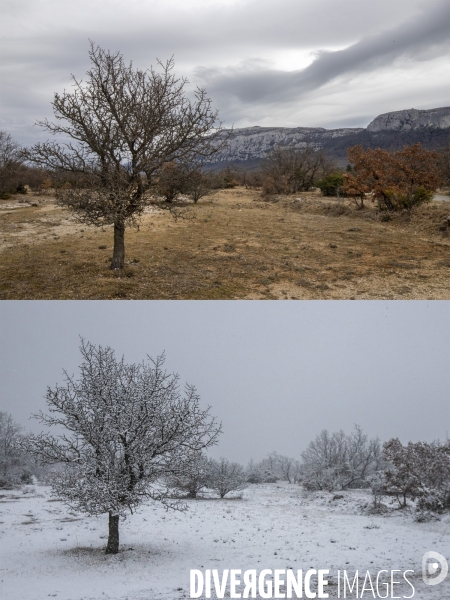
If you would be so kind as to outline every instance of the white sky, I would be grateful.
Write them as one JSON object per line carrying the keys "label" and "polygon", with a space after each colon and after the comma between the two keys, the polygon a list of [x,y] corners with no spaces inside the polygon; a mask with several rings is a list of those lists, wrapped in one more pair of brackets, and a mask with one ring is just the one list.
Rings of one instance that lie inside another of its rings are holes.
{"label": "white sky", "polygon": [[129,362],[138,362],[166,351],[166,369],[180,374],[181,382],[196,385],[204,405],[211,404],[213,413],[223,422],[224,434],[213,454],[244,462],[251,458],[259,459],[272,450],[299,458],[302,450],[322,429],[351,431],[355,423],[361,425],[367,433],[385,440],[398,436],[402,441],[445,439],[450,430],[450,306],[448,302],[380,301],[287,301],[283,302],[257,301],[45,301],[3,301],[0,306],[0,409],[8,412],[28,429],[40,430],[39,422],[29,419],[30,414],[46,408],[44,397],[47,388],[63,381],[62,369],[77,375],[80,362],[79,334],[94,344],[109,345]]}
{"label": "white sky", "polygon": [[450,105],[450,80],[447,65],[450,12],[448,0],[340,0],[158,0],[0,0],[1,20],[1,108],[0,129],[8,131],[19,141],[26,144],[43,138],[43,133],[32,123],[51,114],[52,95],[70,85],[70,72],[81,78],[88,68],[88,38],[111,50],[119,50],[142,69],[174,54],[177,74],[187,76],[192,84],[206,87],[226,126],[321,126],[329,128],[344,126],[365,126],[378,114],[412,107],[424,109]]}

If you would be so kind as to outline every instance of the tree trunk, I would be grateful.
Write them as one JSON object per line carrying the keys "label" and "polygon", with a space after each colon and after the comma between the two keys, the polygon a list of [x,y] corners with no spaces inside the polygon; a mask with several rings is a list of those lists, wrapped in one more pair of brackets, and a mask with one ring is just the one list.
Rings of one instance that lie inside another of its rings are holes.
{"label": "tree trunk", "polygon": [[125,226],[123,221],[119,221],[114,224],[114,245],[113,256],[111,264],[111,269],[121,269],[124,267],[125,251],[124,240]]}
{"label": "tree trunk", "polygon": [[114,554],[118,553],[119,547],[119,515],[115,515],[110,510],[109,515],[109,532],[108,541],[105,554]]}

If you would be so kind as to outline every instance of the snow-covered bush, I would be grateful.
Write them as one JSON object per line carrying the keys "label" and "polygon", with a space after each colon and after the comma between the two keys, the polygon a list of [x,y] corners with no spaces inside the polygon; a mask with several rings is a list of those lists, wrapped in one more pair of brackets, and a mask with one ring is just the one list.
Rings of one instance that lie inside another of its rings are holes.
{"label": "snow-covered bush", "polygon": [[211,460],[210,463],[208,487],[217,493],[222,499],[228,493],[232,491],[238,491],[242,490],[248,486],[247,476],[244,469],[240,464],[226,460],[225,458],[221,458],[218,460]]}
{"label": "snow-covered bush", "polygon": [[369,486],[368,477],[380,468],[381,454],[381,442],[377,439],[370,440],[358,425],[351,434],[345,434],[342,430],[331,434],[327,430],[323,430],[315,439],[311,441],[302,455],[303,462],[301,466],[302,482],[307,489],[314,490],[329,490],[344,489]]}
{"label": "snow-covered bush", "polygon": [[450,441],[443,444],[436,442],[429,443],[421,442],[414,443],[410,442],[404,447],[398,438],[394,438],[383,444],[383,455],[387,465],[385,472],[385,488],[386,492],[396,497],[401,507],[405,507],[408,499],[417,501],[417,511],[443,512],[450,509]]}

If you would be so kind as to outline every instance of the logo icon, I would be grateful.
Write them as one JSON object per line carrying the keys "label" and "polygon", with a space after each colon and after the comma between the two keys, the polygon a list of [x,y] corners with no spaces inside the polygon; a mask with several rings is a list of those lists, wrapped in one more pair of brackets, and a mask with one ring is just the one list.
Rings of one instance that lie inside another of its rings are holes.
{"label": "logo icon", "polygon": [[442,582],[446,577],[448,573],[448,562],[444,556],[437,552],[429,551],[424,554],[422,561],[422,577],[425,584],[430,585],[436,585]]}

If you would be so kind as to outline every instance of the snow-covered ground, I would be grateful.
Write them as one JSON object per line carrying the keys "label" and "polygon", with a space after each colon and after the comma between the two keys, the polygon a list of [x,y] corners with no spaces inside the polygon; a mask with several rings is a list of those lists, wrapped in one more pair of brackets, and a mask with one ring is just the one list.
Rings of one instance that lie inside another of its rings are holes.
{"label": "snow-covered ground", "polygon": [[[73,513],[57,500],[51,498],[49,488],[38,486],[15,492],[0,491],[0,599],[5,600],[42,600],[51,597],[61,600],[113,599],[128,600],[175,600],[189,597],[189,574],[191,569],[242,569],[330,569],[329,582],[336,582],[337,569],[375,574],[382,569],[414,569],[415,600],[444,600],[450,598],[450,575],[438,586],[425,586],[420,578],[422,556],[427,551],[437,551],[450,559],[450,514],[435,522],[415,523],[409,512],[392,511],[385,516],[364,515],[364,506],[370,504],[370,495],[363,491],[341,492],[342,498],[333,500],[334,493],[306,493],[299,485],[279,484],[252,485],[242,493],[242,499],[209,499],[190,501],[188,513],[167,512],[158,503],[149,504],[121,524],[121,552],[114,556],[104,554],[107,531],[107,517],[88,517]],[[396,588],[398,596],[411,595],[411,586]],[[337,589],[335,585],[325,588],[332,598],[337,597]],[[362,598],[373,598],[372,592],[365,592]]]}

